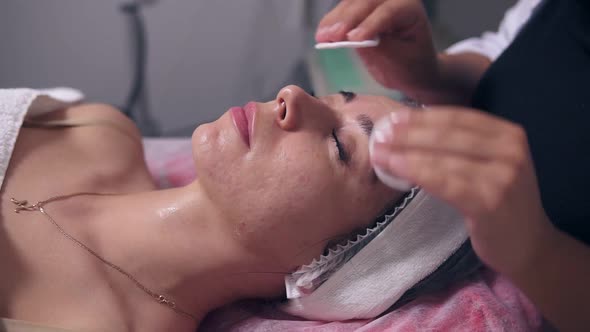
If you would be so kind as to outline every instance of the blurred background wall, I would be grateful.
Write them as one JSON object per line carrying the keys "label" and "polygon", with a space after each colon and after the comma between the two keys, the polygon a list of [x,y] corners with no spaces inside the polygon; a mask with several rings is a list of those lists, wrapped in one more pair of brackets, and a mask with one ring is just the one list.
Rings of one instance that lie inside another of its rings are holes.
{"label": "blurred background wall", "polygon": [[[150,114],[158,130],[154,131],[140,121],[145,134],[170,136],[189,135],[197,124],[215,119],[232,105],[241,105],[250,100],[271,100],[285,84],[297,84],[309,90],[310,81],[306,71],[305,54],[311,52],[314,28],[320,18],[337,0],[153,0],[141,11],[145,25],[148,54],[144,95],[138,107],[141,114]],[[116,0],[0,0],[0,88],[70,86],[82,90],[90,101],[110,103],[117,106],[124,105],[132,83],[134,61],[133,50],[134,36],[131,32],[129,16],[123,15],[120,6],[131,1]],[[437,45],[444,47],[455,41],[496,28],[504,12],[515,0],[472,1],[468,0],[434,0],[427,3],[432,14]]]}

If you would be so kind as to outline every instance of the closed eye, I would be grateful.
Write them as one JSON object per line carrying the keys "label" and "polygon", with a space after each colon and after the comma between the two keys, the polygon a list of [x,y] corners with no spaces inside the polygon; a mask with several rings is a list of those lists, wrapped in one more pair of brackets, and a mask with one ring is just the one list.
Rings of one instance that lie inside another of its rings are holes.
{"label": "closed eye", "polygon": [[344,146],[339,139],[337,133],[336,129],[332,129],[332,138],[337,148],[340,161],[345,162],[343,163],[348,164],[350,160],[350,155],[346,150]]}

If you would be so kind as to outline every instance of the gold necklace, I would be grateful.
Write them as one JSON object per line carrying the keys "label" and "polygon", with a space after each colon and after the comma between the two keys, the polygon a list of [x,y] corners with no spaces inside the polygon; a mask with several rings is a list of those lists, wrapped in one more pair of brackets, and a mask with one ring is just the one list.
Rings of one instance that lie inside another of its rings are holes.
{"label": "gold necklace", "polygon": [[113,196],[117,194],[114,194],[82,192],[68,195],[56,196],[50,198],[32,205],[26,200],[17,200],[11,197],[11,202],[16,205],[14,212],[18,214],[22,211],[37,211],[44,215],[59,231],[63,235],[70,240],[109,267],[123,275],[131,281],[142,291],[159,303],[166,306],[180,314],[191,318],[196,321],[198,320],[194,315],[178,307],[174,301],[164,295],[156,293],[145,286],[132,275],[117,265],[109,261],[101,256],[96,252],[68,233],[45,211],[44,206],[54,201],[63,200],[76,196],[86,195],[101,196]]}

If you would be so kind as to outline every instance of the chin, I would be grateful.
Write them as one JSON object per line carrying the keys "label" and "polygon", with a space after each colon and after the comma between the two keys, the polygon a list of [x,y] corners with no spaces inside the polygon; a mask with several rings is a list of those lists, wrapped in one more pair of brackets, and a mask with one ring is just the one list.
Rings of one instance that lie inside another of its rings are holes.
{"label": "chin", "polygon": [[235,140],[241,138],[235,134],[233,127],[229,127],[222,117],[214,122],[201,125],[195,129],[192,135],[192,150],[196,171],[199,177],[206,176],[210,179],[220,180],[228,176],[229,168],[237,167],[239,169],[241,164],[240,160],[243,155],[240,144],[241,142]]}
{"label": "chin", "polygon": [[216,159],[219,149],[217,142],[219,137],[219,131],[213,123],[208,123],[199,126],[194,131],[191,138],[192,152],[198,174],[201,168],[200,164],[207,163],[209,159]]}

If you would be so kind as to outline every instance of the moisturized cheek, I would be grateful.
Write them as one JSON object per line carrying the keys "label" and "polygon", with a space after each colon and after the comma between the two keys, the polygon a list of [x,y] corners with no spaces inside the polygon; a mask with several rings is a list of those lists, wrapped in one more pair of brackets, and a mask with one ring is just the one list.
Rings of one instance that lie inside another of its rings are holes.
{"label": "moisturized cheek", "polygon": [[209,135],[201,135],[197,137],[197,140],[198,144],[203,145],[207,145],[209,143],[210,137]]}
{"label": "moisturized cheek", "polygon": [[194,131],[193,136],[193,142],[198,145],[203,147],[210,146],[213,140],[217,133],[217,131],[213,123],[205,124],[200,126]]}
{"label": "moisturized cheek", "polygon": [[170,207],[168,207],[158,210],[158,215],[161,220],[164,220],[169,218],[178,212],[178,207],[174,206]]}

